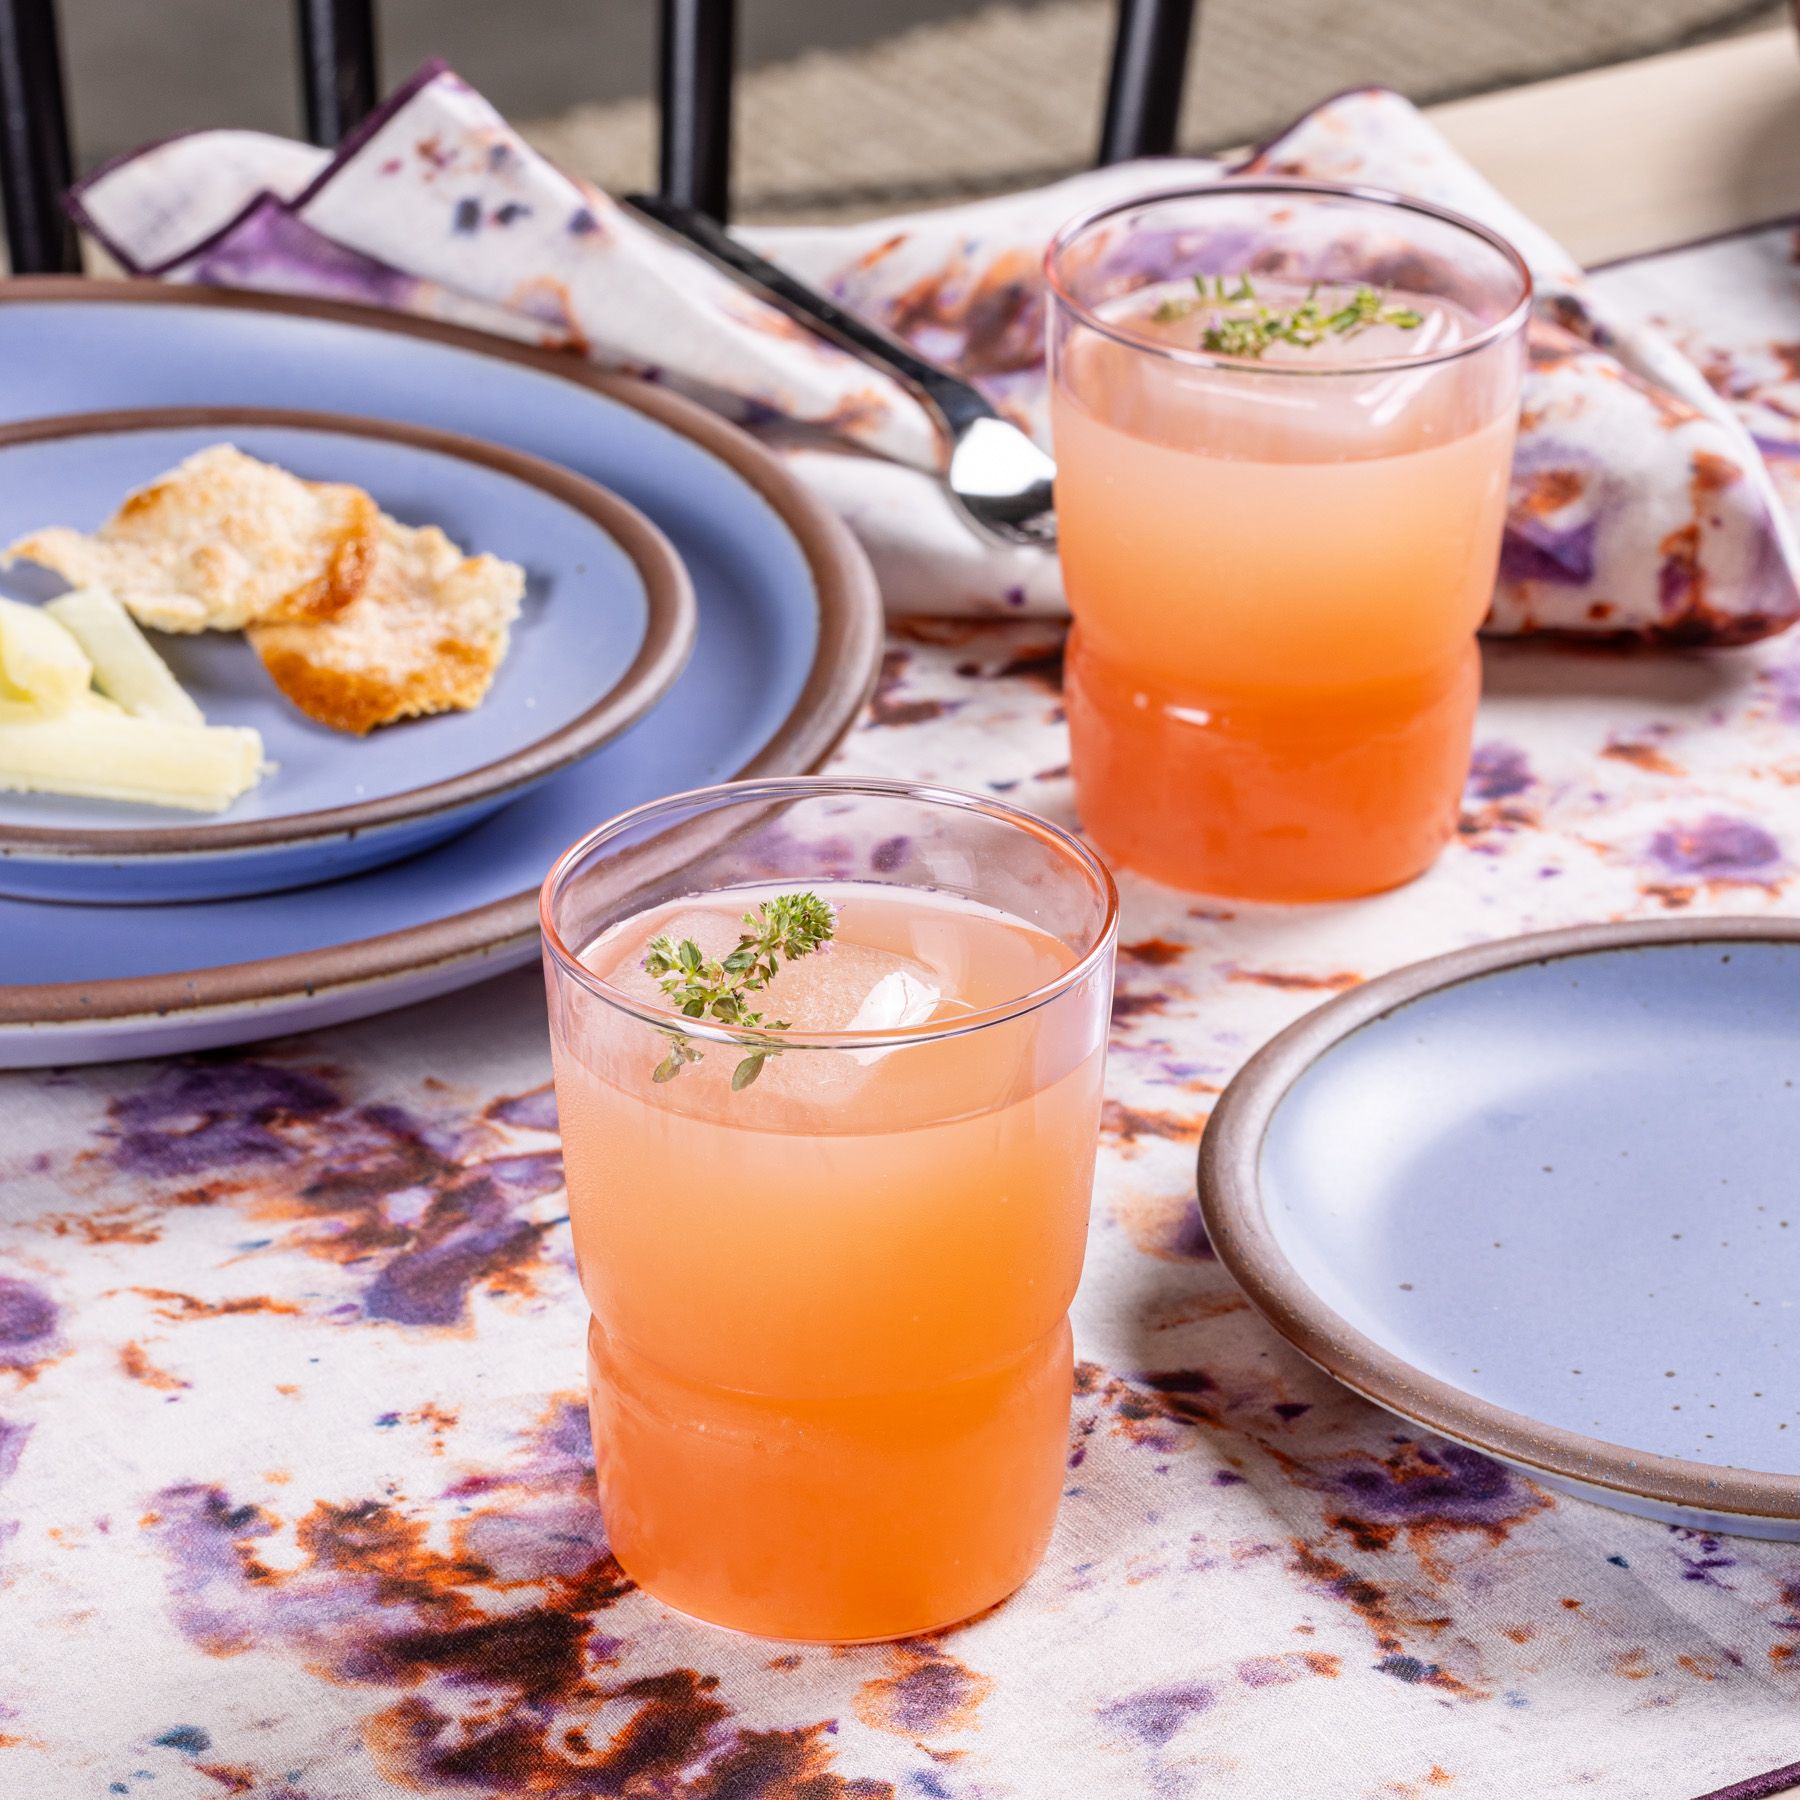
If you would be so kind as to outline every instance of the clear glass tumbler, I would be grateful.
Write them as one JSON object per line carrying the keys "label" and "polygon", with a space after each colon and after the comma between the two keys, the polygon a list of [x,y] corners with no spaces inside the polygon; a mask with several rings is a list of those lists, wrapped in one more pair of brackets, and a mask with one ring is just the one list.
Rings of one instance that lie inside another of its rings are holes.
{"label": "clear glass tumbler", "polygon": [[[711,1622],[773,1637],[844,1642],[903,1636],[956,1622],[1006,1597],[1042,1557],[1064,1477],[1073,1368],[1068,1312],[1083,1262],[1118,919],[1111,877],[1092,852],[1058,828],[987,798],[903,784],[796,779],[738,783],[653,803],[600,828],[565,854],[543,887],[542,917],[558,1099],[577,1263],[589,1311],[589,1388],[601,1502],[613,1550],[632,1577],[671,1606]],[[723,962],[772,899],[805,891],[831,903],[835,933],[747,997],[761,1025],[672,1013],[645,951],[658,936]]]}
{"label": "clear glass tumbler", "polygon": [[1397,195],[1292,182],[1232,181],[1117,205],[1066,226],[1048,252],[1053,419],[1061,557],[1073,617],[1066,692],[1079,808],[1086,830],[1113,860],[1185,889],[1277,901],[1349,897],[1396,885],[1426,868],[1454,829],[1480,684],[1475,632],[1490,602],[1504,519],[1532,283],[1519,254],[1485,226]]}

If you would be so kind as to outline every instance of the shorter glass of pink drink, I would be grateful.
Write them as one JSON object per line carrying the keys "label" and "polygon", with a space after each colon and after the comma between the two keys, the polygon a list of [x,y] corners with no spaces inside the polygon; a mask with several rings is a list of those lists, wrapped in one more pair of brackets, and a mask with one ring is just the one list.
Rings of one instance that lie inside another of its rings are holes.
{"label": "shorter glass of pink drink", "polygon": [[1180,887],[1277,901],[1349,897],[1392,886],[1421,872],[1451,835],[1467,767],[1480,678],[1475,632],[1490,602],[1506,508],[1531,281],[1516,251],[1473,221],[1393,195],[1291,182],[1229,182],[1119,205],[1067,226],[1049,251],[1053,428],[1061,557],[1073,617],[1067,687],[1074,778],[1083,825],[1114,860]]}
{"label": "shorter glass of pink drink", "polygon": [[741,783],[676,797],[629,813],[571,848],[545,883],[542,911],[557,1091],[577,1264],[590,1311],[588,1377],[600,1495],[611,1545],[629,1575],[670,1605],[708,1621],[768,1636],[846,1642],[906,1635],[953,1623],[1006,1597],[1042,1557],[1064,1478],[1072,1378],[1069,1307],[1081,1269],[1096,1148],[1116,929],[1116,895],[1103,864],[1067,833],[990,799],[901,784],[798,780]]}

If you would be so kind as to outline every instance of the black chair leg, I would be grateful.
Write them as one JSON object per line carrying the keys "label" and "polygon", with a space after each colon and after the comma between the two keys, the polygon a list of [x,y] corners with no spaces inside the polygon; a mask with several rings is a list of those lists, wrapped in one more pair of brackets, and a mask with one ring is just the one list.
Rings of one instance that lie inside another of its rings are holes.
{"label": "black chair leg", "polygon": [[71,158],[55,0],[0,0],[0,190],[3,194],[7,248],[12,271],[17,274],[79,271],[79,251],[74,228],[60,202],[71,181]]}
{"label": "black chair leg", "polygon": [[660,87],[660,192],[664,198],[697,209],[722,222],[729,211],[735,0],[661,0]]}
{"label": "black chair leg", "polygon": [[1141,156],[1168,155],[1175,148],[1196,0],[1119,0],[1118,18],[1103,126],[1096,161],[1103,166]]}
{"label": "black chair leg", "polygon": [[308,139],[316,145],[332,149],[373,110],[379,89],[373,0],[296,0],[305,127]]}

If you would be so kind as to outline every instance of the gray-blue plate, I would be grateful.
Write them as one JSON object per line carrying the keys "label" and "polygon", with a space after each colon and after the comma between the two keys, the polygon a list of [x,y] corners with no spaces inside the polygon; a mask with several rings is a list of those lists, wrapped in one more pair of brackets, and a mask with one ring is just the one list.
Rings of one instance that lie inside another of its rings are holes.
{"label": "gray-blue plate", "polygon": [[1285,1031],[1246,1065],[1214,1112],[1201,1153],[1202,1208],[1215,1248],[1256,1306],[1299,1349],[1350,1387],[1412,1421],[1501,1458],[1552,1486],[1662,1520],[1758,1536],[1800,1539],[1800,1101],[1800,920],[1718,919],[1598,926],[1505,941],[1407,967],[1338,998]]}
{"label": "gray-blue plate", "polygon": [[[405,525],[437,524],[467,553],[491,552],[526,569],[526,590],[507,656],[479,708],[406,722],[357,739],[306,718],[277,691],[243,634],[152,635],[157,648],[212,724],[256,727],[277,770],[223,814],[206,816],[96,800],[0,792],[0,892],[20,898],[135,904],[262,893],[351,875],[442,842],[596,749],[650,708],[676,678],[694,643],[695,611],[690,582],[669,544],[642,516],[593,483],[534,457],[419,426],[253,407],[107,412],[0,427],[0,545],[48,523],[96,529],[125,496],[197,451],[223,441],[308,479],[356,484]],[[18,563],[0,581],[10,597],[41,600],[65,585],[48,571]]]}
{"label": "gray-blue plate", "polygon": [[671,540],[693,583],[700,617],[694,654],[662,703],[605,746],[442,845],[380,868],[309,888],[242,899],[118,908],[0,900],[0,1065],[21,1066],[171,1053],[347,1020],[449,991],[537,957],[536,888],[566,845],[614,812],[670,792],[744,775],[812,769],[848,731],[872,683],[882,648],[881,604],[867,563],[845,528],[746,435],[655,385],[603,373],[577,358],[363,308],[132,282],[28,278],[0,283],[0,417],[31,418],[116,406],[226,405],[331,407],[448,429],[535,454],[595,480],[643,511]]}

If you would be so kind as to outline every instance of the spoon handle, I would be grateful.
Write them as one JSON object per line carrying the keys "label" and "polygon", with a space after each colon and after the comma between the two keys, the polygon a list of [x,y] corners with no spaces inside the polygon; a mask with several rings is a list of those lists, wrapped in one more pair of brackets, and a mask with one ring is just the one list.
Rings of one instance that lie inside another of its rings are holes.
{"label": "spoon handle", "polygon": [[976,418],[999,416],[973,386],[921,357],[896,338],[849,313],[826,296],[753,251],[706,214],[653,194],[630,194],[624,204],[689,245],[733,279],[865,363],[897,377],[920,393],[939,414],[953,437]]}

